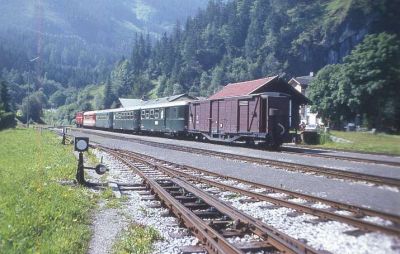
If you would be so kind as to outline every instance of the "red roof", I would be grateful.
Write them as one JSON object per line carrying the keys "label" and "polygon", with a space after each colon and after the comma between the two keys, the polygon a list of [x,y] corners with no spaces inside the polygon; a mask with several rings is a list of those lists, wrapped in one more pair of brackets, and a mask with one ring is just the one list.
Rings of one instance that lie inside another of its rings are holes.
{"label": "red roof", "polygon": [[229,97],[242,96],[249,95],[270,82],[276,78],[278,76],[274,76],[272,77],[268,77],[256,80],[246,81],[245,82],[233,83],[227,85],[221,90],[210,97],[208,98],[212,100],[224,98]]}

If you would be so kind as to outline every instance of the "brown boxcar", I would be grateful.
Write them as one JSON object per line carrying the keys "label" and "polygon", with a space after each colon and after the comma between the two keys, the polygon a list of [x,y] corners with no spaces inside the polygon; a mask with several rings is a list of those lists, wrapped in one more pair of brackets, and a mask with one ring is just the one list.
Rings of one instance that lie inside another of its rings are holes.
{"label": "brown boxcar", "polygon": [[214,100],[195,101],[190,104],[189,113],[189,132],[196,137],[204,137],[210,140],[222,140],[230,142],[240,140],[251,141],[260,140],[264,140],[273,145],[280,145],[287,136],[290,125],[290,115],[291,103],[290,96],[282,93],[264,93],[252,95],[226,98]]}

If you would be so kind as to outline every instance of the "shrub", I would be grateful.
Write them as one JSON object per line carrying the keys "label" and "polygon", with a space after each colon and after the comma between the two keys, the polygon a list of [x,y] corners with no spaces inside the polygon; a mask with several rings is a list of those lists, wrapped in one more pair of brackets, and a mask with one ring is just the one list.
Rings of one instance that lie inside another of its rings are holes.
{"label": "shrub", "polygon": [[0,112],[0,130],[11,128],[15,128],[17,124],[17,123],[15,119],[15,114],[11,112]]}

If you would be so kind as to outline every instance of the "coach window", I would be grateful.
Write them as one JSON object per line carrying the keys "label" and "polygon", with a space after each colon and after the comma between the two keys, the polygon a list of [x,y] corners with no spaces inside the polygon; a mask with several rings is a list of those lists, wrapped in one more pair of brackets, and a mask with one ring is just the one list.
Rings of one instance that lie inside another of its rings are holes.
{"label": "coach window", "polygon": [[164,109],[160,109],[160,119],[164,119]]}
{"label": "coach window", "polygon": [[155,109],[154,112],[154,118],[157,119],[159,118],[159,109]]}
{"label": "coach window", "polygon": [[145,110],[142,110],[141,113],[141,119],[145,119]]}
{"label": "coach window", "polygon": [[146,110],[146,119],[149,119],[149,110]]}
{"label": "coach window", "polygon": [[151,109],[150,112],[150,119],[154,119],[154,109]]}

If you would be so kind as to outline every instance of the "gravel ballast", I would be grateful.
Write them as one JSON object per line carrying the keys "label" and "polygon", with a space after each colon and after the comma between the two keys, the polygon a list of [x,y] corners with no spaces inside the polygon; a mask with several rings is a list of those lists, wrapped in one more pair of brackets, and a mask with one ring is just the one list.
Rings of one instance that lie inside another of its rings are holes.
{"label": "gravel ballast", "polygon": [[[141,195],[134,191],[121,191],[123,199],[119,208],[107,209],[104,205],[100,210],[95,217],[93,225],[94,234],[90,246],[91,253],[111,253],[111,247],[119,238],[123,231],[130,224],[138,224],[155,228],[159,233],[162,239],[154,243],[152,253],[171,253],[180,253],[180,247],[187,246],[197,245],[198,239],[189,234],[188,230],[179,226],[176,218],[170,216],[168,210],[164,208],[149,208],[160,203],[157,201],[143,201]],[[107,154],[100,151],[94,150],[97,157],[103,159],[103,163],[110,169],[106,181],[119,184],[138,184],[142,183],[142,179],[136,175],[126,166]]]}

